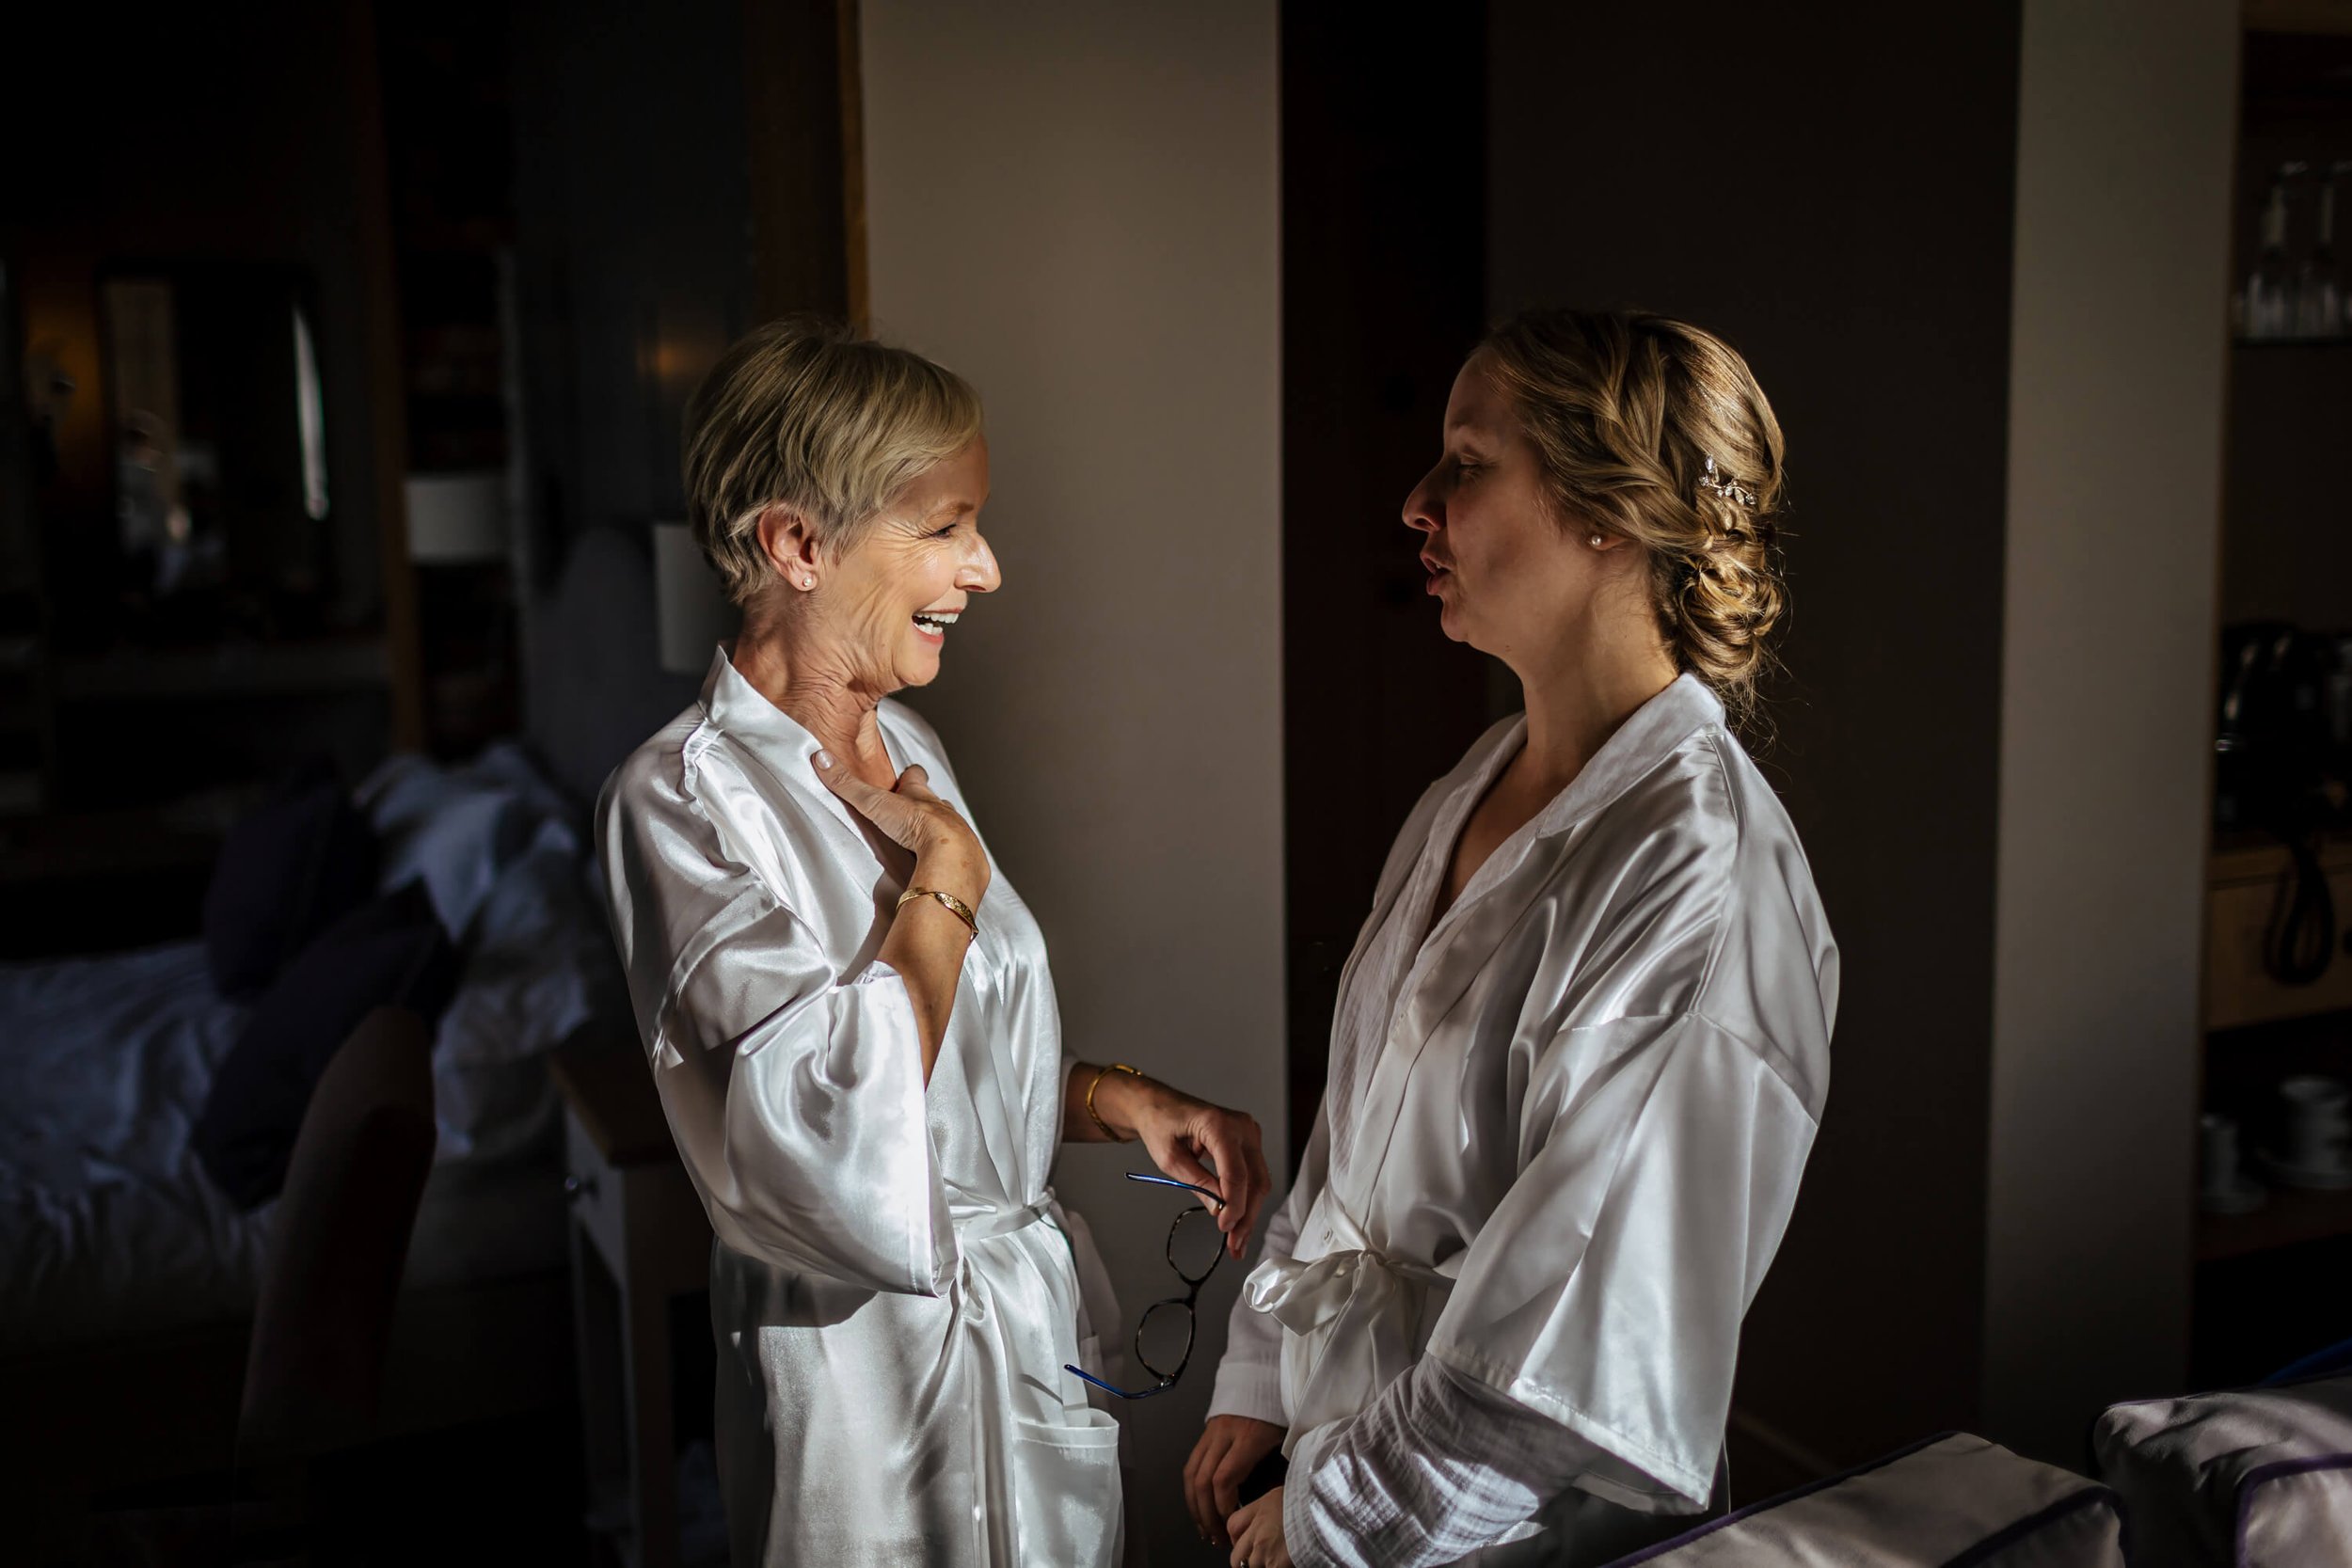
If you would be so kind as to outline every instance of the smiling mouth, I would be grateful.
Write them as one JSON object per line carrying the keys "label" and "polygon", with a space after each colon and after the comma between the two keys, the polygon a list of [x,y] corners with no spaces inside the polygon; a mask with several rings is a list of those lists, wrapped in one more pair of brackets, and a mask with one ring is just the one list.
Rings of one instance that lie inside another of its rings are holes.
{"label": "smiling mouth", "polygon": [[961,611],[940,612],[917,612],[913,618],[917,626],[935,635],[944,635],[946,629],[955,625],[960,615]]}

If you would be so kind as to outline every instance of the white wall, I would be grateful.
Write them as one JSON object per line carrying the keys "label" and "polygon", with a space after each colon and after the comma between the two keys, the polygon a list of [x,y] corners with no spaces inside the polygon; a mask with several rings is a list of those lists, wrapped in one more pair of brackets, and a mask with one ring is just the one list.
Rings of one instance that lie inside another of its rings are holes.
{"label": "white wall", "polygon": [[[943,679],[913,701],[942,731],[990,844],[1046,929],[1070,1047],[1093,1060],[1121,1060],[1260,1117],[1276,1173],[1285,1169],[1282,1056],[1277,40],[1275,9],[1250,0],[1136,8],[1045,0],[982,8],[866,0],[860,6],[869,293],[877,329],[969,375],[987,399],[994,494],[983,518],[1006,579],[953,633]],[[1193,1370],[1179,1389],[1132,1411],[1137,1504],[1156,1563],[1194,1561],[1177,1470],[1197,1435],[1239,1269],[1229,1263],[1211,1283]],[[1136,1148],[1068,1151],[1057,1182],[1094,1224],[1130,1314],[1174,1285],[1160,1252],[1172,1202],[1119,1180],[1145,1164]]]}
{"label": "white wall", "polygon": [[[2077,1461],[2088,1420],[2106,1399],[2174,1386],[2185,1371],[2203,896],[2238,15],[2224,0],[2157,0],[2125,8],[2076,0],[2030,0],[2025,5],[2017,169],[1986,1284],[1985,1430],[2006,1441]],[[1937,459],[1923,453],[1918,480],[1932,483]]]}

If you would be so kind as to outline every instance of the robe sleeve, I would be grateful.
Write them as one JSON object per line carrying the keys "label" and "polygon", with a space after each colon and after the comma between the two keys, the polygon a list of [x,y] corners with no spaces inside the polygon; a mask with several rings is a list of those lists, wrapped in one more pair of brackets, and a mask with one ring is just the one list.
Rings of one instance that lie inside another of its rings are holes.
{"label": "robe sleeve", "polygon": [[1817,1118],[1775,1066],[1778,1056],[1699,1015],[1621,1020],[1566,1033],[1539,1058],[1522,1116],[1520,1170],[1471,1247],[1430,1339],[1427,1354],[1571,1431],[1630,1470],[1701,1508],[1708,1502],[1728,1414],[1740,1323],[1787,1227]]}
{"label": "robe sleeve", "polygon": [[1555,1496],[1575,1485],[1644,1512],[1657,1512],[1660,1500],[1614,1485],[1614,1462],[1574,1432],[1433,1358],[1424,1357],[1358,1416],[1325,1424],[1294,1451],[1283,1501],[1285,1543],[1297,1568],[1421,1568],[1455,1561],[1532,1518]]}
{"label": "robe sleeve", "polygon": [[948,1286],[958,1255],[928,1124],[917,1023],[902,978],[878,960],[844,976],[829,962],[817,936],[752,869],[728,854],[724,837],[690,794],[630,779],[626,768],[605,799],[601,834],[612,918],[658,1090],[677,1148],[719,1239],[736,1252],[777,1267],[893,1292],[936,1295]]}
{"label": "robe sleeve", "polygon": [[[1227,1349],[1219,1363],[1207,1416],[1238,1415],[1279,1426],[1289,1425],[1281,1396],[1282,1325],[1272,1316],[1251,1309],[1245,1299],[1237,1299],[1229,1317]],[[1297,1179],[1282,1203],[1271,1210],[1256,1258],[1292,1256],[1304,1219],[1327,1178],[1328,1139],[1328,1100],[1320,1107]]]}

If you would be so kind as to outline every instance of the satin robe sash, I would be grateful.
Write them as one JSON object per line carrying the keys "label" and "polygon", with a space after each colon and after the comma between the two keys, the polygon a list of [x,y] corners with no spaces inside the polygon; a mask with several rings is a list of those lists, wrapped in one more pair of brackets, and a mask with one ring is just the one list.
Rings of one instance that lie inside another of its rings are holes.
{"label": "satin robe sash", "polygon": [[1324,1246],[1315,1257],[1267,1258],[1245,1280],[1244,1296],[1251,1308],[1271,1315],[1285,1327],[1281,1363],[1284,1407],[1292,1418],[1283,1445],[1287,1456],[1302,1434],[1323,1424],[1358,1414],[1419,1359],[1459,1270],[1461,1253],[1436,1267],[1387,1255],[1372,1246],[1362,1229],[1324,1189],[1301,1228],[1301,1253]]}
{"label": "satin robe sash", "polygon": [[1045,1200],[1040,1203],[1000,1211],[978,1212],[967,1222],[958,1222],[951,1217],[951,1224],[960,1241],[979,1241],[1011,1233],[1031,1225],[1058,1217],[1058,1205],[1050,1192]]}
{"label": "satin robe sash", "polygon": [[[995,1471],[985,1477],[985,1495],[1009,1501],[1012,1518],[975,1517],[973,1553],[982,1561],[1112,1563],[1122,1553],[1123,1521],[1117,1512],[1100,1508],[1105,1465],[1114,1473],[1120,1429],[1113,1417],[1086,1407],[1070,1412],[1067,1424],[1043,1425],[1011,1416],[1010,1382],[1022,1367],[1039,1364],[1035,1342],[1025,1357],[1015,1347],[1016,1339],[1034,1339],[1040,1325],[1016,1321],[999,1307],[989,1264],[969,1250],[1045,1224],[1057,1232],[1076,1261],[1072,1222],[1050,1189],[1041,1203],[956,1217],[955,1230],[963,1253],[955,1288],[957,1311],[978,1366],[982,1393],[972,1401],[975,1450],[1008,1463],[1009,1473]],[[1097,1334],[1083,1269],[1077,1270],[1077,1337],[1081,1365],[1099,1362]]]}

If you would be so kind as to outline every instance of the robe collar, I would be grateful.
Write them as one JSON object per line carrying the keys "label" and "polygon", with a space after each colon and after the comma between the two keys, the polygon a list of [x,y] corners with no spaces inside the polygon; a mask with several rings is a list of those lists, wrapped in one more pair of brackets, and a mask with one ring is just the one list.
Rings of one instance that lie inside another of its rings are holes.
{"label": "robe collar", "polygon": [[[818,777],[811,760],[820,745],[816,736],[751,684],[732,663],[730,644],[720,643],[701,689],[700,703],[712,724],[722,733],[754,743],[767,768],[788,789],[817,800],[854,832],[862,832],[859,816]],[[915,759],[908,740],[894,724],[890,703],[882,703],[876,717],[895,770]]]}
{"label": "robe collar", "polygon": [[[753,686],[732,663],[730,644],[719,643],[700,691],[700,703],[712,721],[723,731],[738,736],[763,741],[784,748],[788,754],[805,762],[820,746],[813,734]],[[877,719],[895,766],[905,767],[905,744],[894,726],[888,702],[878,708]],[[807,782],[828,795],[811,770]]]}
{"label": "robe collar", "polygon": [[[1724,723],[1724,712],[1718,699],[1696,675],[1685,673],[1637,710],[1605,742],[1566,787],[1536,816],[1534,838],[1555,835],[1600,813],[1658,767],[1696,732]],[[1506,736],[1505,745],[1514,751],[1524,739],[1524,716]]]}
{"label": "robe collar", "polygon": [[[1363,1214],[1386,1160],[1413,1066],[1434,1032],[1542,889],[1542,879],[1527,879],[1501,892],[1539,844],[1598,815],[1664,762],[1695,733],[1723,721],[1724,708],[1703,682],[1686,673],[1635,711],[1592,757],[1569,786],[1489,856],[1406,962],[1389,1023],[1365,1069],[1371,1079],[1348,1123],[1347,1135],[1355,1145],[1325,1191],[1345,1214]],[[1475,800],[1524,739],[1524,715],[1502,728],[1492,749],[1464,768],[1454,798],[1432,824],[1423,856],[1438,842],[1450,848]],[[1394,919],[1409,877],[1375,923]],[[1342,990],[1353,982],[1353,956]]]}
{"label": "robe collar", "polygon": [[777,744],[792,756],[804,761],[819,748],[813,735],[750,684],[732,663],[730,645],[719,643],[700,691],[701,704],[714,724],[728,735]]}

